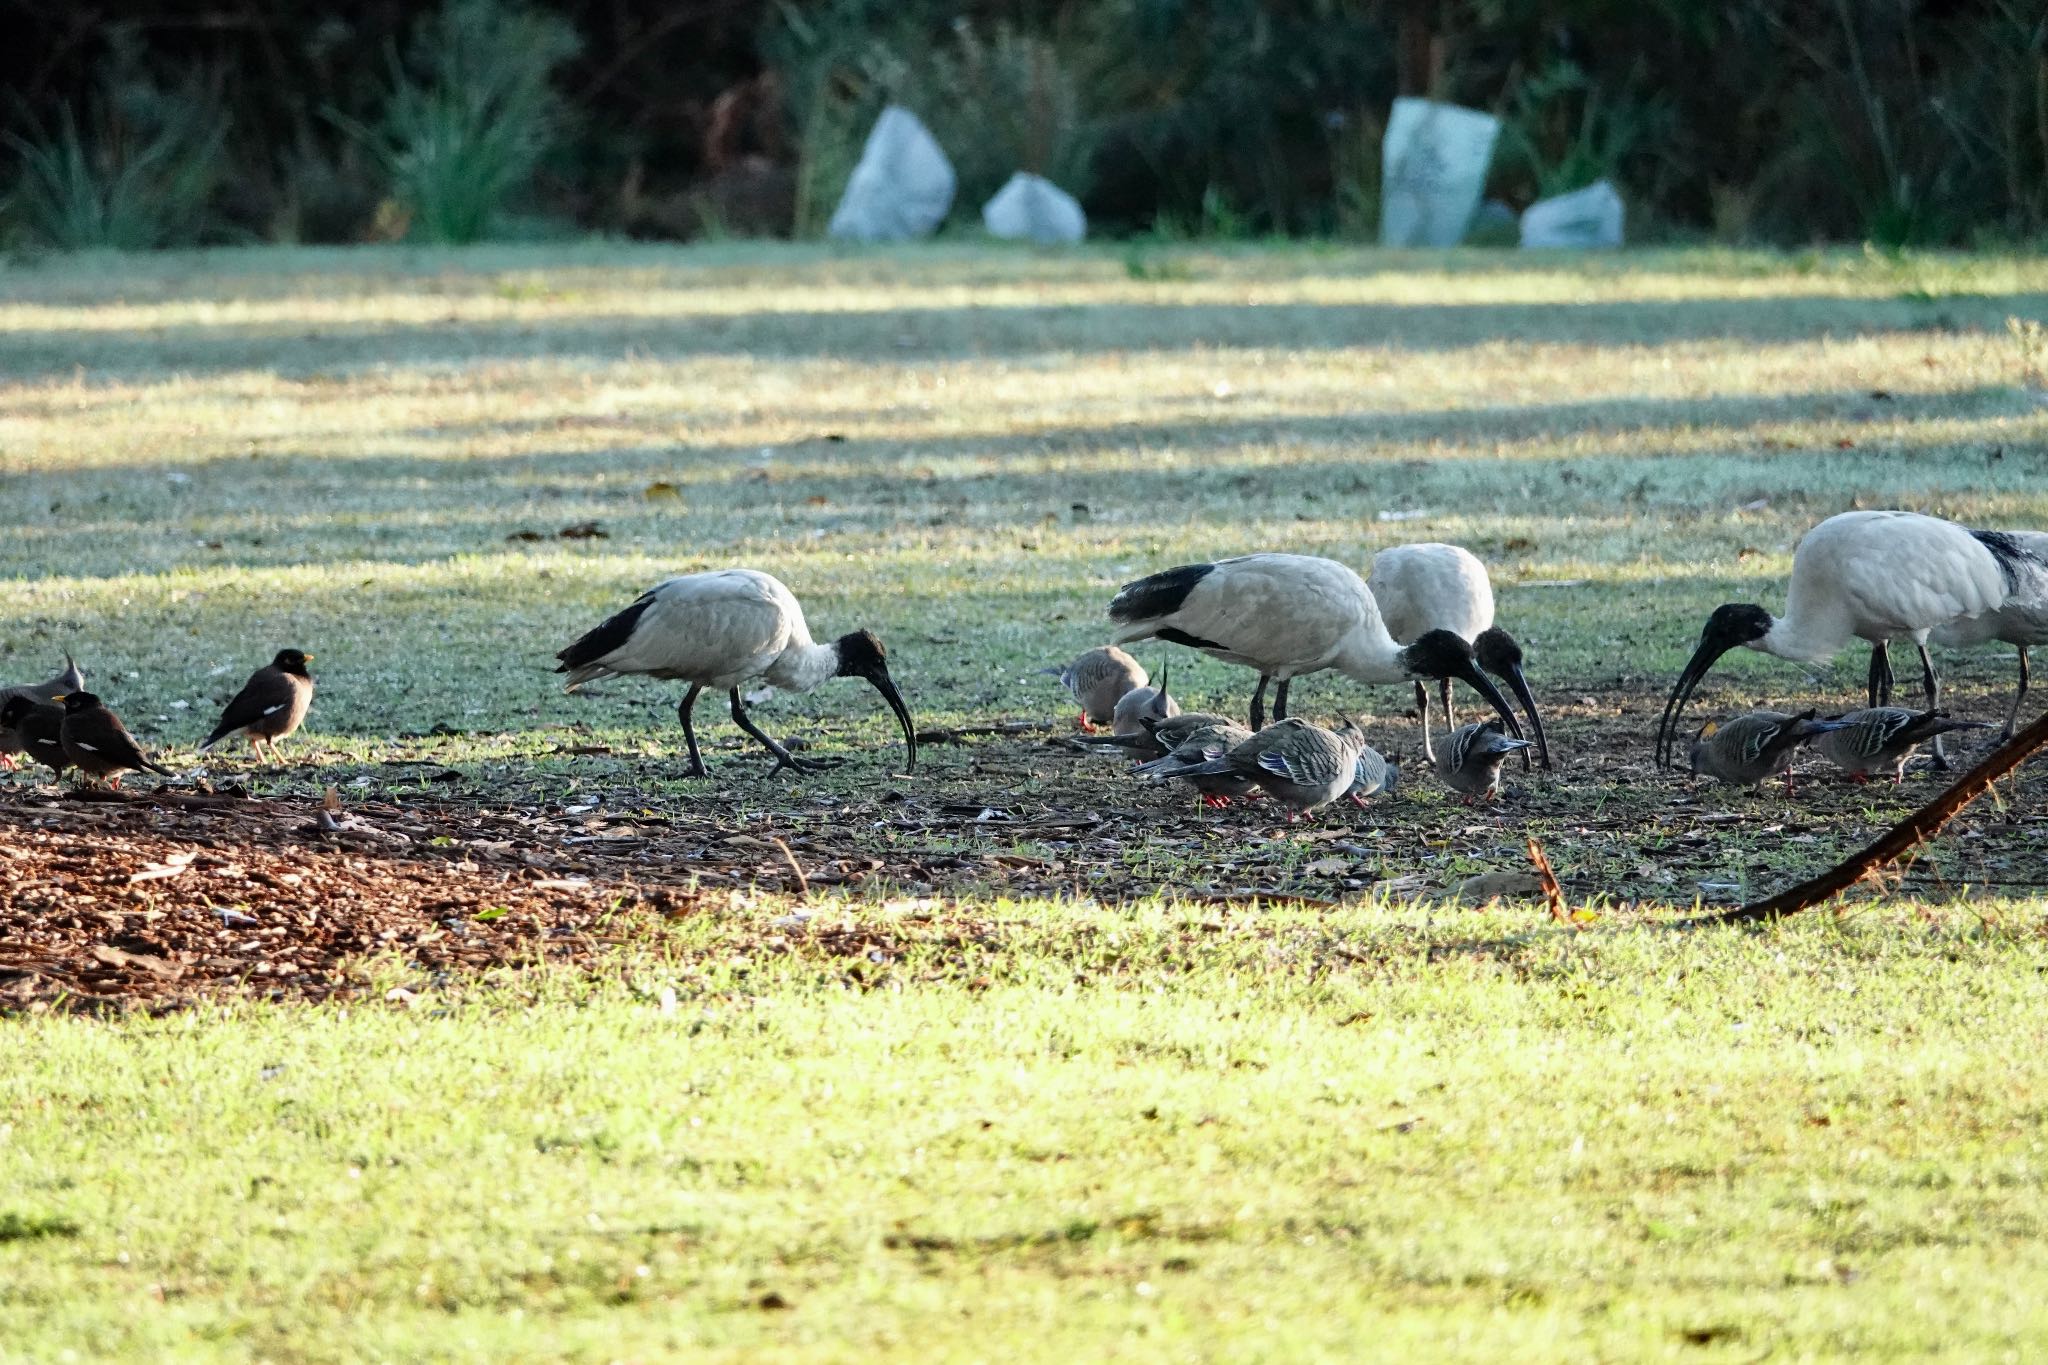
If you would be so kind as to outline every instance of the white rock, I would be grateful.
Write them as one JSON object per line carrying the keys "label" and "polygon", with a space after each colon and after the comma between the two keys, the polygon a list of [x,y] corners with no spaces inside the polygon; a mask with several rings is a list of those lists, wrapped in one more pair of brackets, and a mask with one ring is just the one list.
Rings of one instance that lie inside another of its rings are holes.
{"label": "white rock", "polygon": [[916,116],[900,106],[890,105],[878,118],[827,229],[831,237],[866,242],[913,240],[930,235],[944,219],[951,206],[956,186],[955,172],[936,140]]}
{"label": "white rock", "polygon": [[1041,176],[1021,171],[1013,175],[985,205],[981,213],[987,230],[996,238],[1026,240],[1046,245],[1079,243],[1086,235],[1086,216],[1078,200]]}
{"label": "white rock", "polygon": [[1499,120],[1482,112],[1413,97],[1395,99],[1383,142],[1381,243],[1390,246],[1454,246],[1464,237],[1483,189],[1499,128]]}
{"label": "white rock", "polygon": [[1583,189],[1537,202],[1523,212],[1520,223],[1522,248],[1568,247],[1572,248],[1617,247],[1623,244],[1624,205],[1613,184],[1603,179]]}

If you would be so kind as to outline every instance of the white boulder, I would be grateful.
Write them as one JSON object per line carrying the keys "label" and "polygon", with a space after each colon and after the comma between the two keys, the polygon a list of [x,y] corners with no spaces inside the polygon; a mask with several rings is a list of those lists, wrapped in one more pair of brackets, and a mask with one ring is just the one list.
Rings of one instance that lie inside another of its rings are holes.
{"label": "white boulder", "polygon": [[1497,118],[1482,112],[1419,98],[1404,97],[1395,99],[1383,141],[1381,243],[1390,246],[1454,246],[1464,237],[1482,193],[1500,126]]}
{"label": "white boulder", "polygon": [[1039,175],[1021,171],[1013,175],[985,205],[981,213],[987,230],[997,238],[1030,241],[1047,245],[1079,243],[1086,235],[1086,214],[1074,197]]}
{"label": "white boulder", "polygon": [[951,207],[956,185],[955,171],[934,137],[912,112],[892,104],[878,117],[827,228],[830,237],[863,242],[903,241],[927,237],[938,228]]}
{"label": "white boulder", "polygon": [[1611,183],[1603,179],[1583,189],[1539,201],[1523,211],[1520,222],[1520,243],[1523,248],[1565,247],[1569,248],[1618,247],[1623,243],[1624,207],[1620,196]]}

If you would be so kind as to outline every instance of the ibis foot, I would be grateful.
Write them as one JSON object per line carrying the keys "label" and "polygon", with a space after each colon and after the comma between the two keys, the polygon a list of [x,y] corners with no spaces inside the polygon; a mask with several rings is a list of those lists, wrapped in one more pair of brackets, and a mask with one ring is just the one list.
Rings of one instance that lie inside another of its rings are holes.
{"label": "ibis foot", "polygon": [[785,751],[776,753],[776,761],[767,774],[772,777],[787,769],[803,774],[814,774],[828,771],[841,765],[845,760],[836,758],[820,759],[809,759],[799,758]]}

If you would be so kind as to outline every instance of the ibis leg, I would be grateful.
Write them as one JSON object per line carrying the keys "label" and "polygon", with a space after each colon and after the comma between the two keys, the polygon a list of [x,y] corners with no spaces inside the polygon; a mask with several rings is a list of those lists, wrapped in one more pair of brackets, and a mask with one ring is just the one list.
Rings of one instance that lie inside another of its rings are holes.
{"label": "ibis leg", "polygon": [[777,761],[770,776],[786,767],[801,772],[816,772],[825,770],[829,765],[813,760],[800,759],[791,754],[784,746],[753,724],[745,709],[739,689],[735,688],[730,692],[731,713],[734,720],[744,731],[766,747],[775,757]]}
{"label": "ibis leg", "polygon": [[1451,680],[1447,677],[1439,680],[1440,694],[1445,722],[1447,730],[1455,729],[1456,725],[1452,696]]}
{"label": "ibis leg", "polygon": [[1867,687],[1868,704],[1873,707],[1890,705],[1894,682],[1894,675],[1889,662],[1888,642],[1878,640],[1872,646]]}
{"label": "ibis leg", "polygon": [[[1917,647],[1922,666],[1927,710],[1936,710],[1939,706],[1939,685],[1931,658],[1924,640]],[[1946,754],[1942,736],[1936,735],[1932,742],[1934,765],[1938,770],[1949,771],[1951,766]]]}
{"label": "ibis leg", "polygon": [[1430,704],[1426,684],[1417,679],[1414,683],[1416,705],[1422,728],[1422,745],[1425,757],[1429,761],[1434,762],[1434,756],[1430,734]]}
{"label": "ibis leg", "polygon": [[1259,677],[1257,686],[1251,699],[1249,717],[1250,728],[1255,732],[1265,728],[1265,709],[1264,694],[1269,681],[1268,676],[1262,673]]}
{"label": "ibis leg", "polygon": [[2015,732],[2017,717],[2029,686],[2030,677],[2029,650],[2025,644],[2017,647],[2018,659],[2018,686],[2012,706],[2000,736],[2001,741],[2010,740]]}
{"label": "ibis leg", "polygon": [[708,773],[702,759],[693,725],[693,709],[702,690],[702,684],[693,684],[679,703],[678,712],[680,721],[684,731],[689,758],[688,776],[705,777]]}
{"label": "ibis leg", "polygon": [[1276,721],[1287,719],[1288,698],[1291,682],[1290,678],[1280,680],[1275,693],[1275,702],[1273,716]]}

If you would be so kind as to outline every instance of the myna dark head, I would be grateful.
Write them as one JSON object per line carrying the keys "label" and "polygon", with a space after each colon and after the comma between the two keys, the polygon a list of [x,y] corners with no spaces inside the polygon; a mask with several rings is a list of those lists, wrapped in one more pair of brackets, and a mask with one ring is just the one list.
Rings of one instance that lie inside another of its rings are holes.
{"label": "myna dark head", "polygon": [[891,677],[886,660],[886,650],[879,638],[866,629],[840,636],[834,643],[838,661],[834,676],[863,678],[872,684],[895,714],[902,728],[908,752],[906,771],[914,771],[916,760],[916,738],[912,719]]}
{"label": "myna dark head", "polygon": [[1717,608],[1709,617],[1696,650],[1675,683],[1661,719],[1657,738],[1656,759],[1660,765],[1669,766],[1678,723],[1686,702],[1712,666],[1724,654],[1735,647],[1756,645],[1768,634],[1775,622],[1763,607],[1754,604],[1728,603]]}
{"label": "myna dark head", "polygon": [[1453,631],[1439,629],[1426,632],[1401,651],[1400,658],[1407,677],[1419,680],[1456,679],[1464,682],[1480,693],[1503,719],[1509,732],[1519,737],[1521,732],[1518,722],[1506,699],[1479,667],[1472,645]]}
{"label": "myna dark head", "polygon": [[100,709],[104,706],[98,695],[85,691],[66,693],[51,700],[62,704],[66,713],[73,715]]}
{"label": "myna dark head", "polygon": [[12,730],[27,716],[35,710],[35,703],[29,698],[17,695],[6,698],[5,704],[0,704],[0,728]]}
{"label": "myna dark head", "polygon": [[[1543,725],[1523,670],[1524,655],[1519,643],[1504,630],[1496,626],[1481,632],[1472,643],[1478,665],[1486,672],[1505,681],[1529,720],[1539,760],[1546,770],[1551,767]],[[1528,762],[1528,751],[1523,750],[1525,770]]]}
{"label": "myna dark head", "polygon": [[284,672],[300,676],[307,676],[307,664],[315,657],[296,648],[288,648],[279,651],[272,660],[272,666]]}

